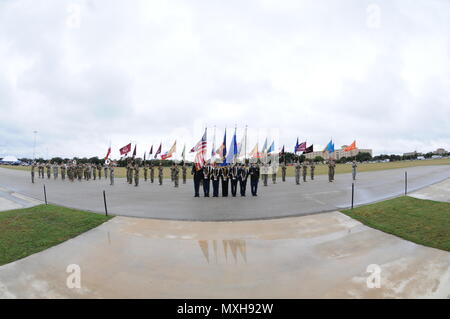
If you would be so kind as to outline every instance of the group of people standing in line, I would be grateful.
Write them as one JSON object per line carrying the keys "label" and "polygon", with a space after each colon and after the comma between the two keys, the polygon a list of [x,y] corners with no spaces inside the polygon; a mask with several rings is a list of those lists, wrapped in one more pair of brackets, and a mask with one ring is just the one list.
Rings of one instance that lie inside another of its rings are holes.
{"label": "group of people standing in line", "polygon": [[236,164],[220,166],[215,163],[211,164],[207,163],[203,167],[198,168],[194,165],[191,172],[194,182],[194,197],[199,197],[200,184],[203,187],[204,197],[209,197],[210,191],[210,184],[212,183],[213,192],[212,197],[219,197],[219,184],[222,188],[222,196],[227,197],[229,193],[231,189],[231,196],[235,197],[237,193],[237,185],[239,184],[241,196],[246,196],[247,181],[250,177],[251,192],[253,196],[257,196],[257,189],[260,176],[260,169],[254,162],[250,167],[245,164]]}
{"label": "group of people standing in line", "polygon": [[[155,167],[158,171],[158,179],[159,185],[163,185],[164,173],[164,168],[161,163],[156,166],[153,164],[148,164],[146,163],[143,165],[144,181],[150,179],[151,183],[154,183],[155,177]],[[141,167],[139,162],[131,160],[127,162],[126,171],[126,175],[128,184],[133,184],[133,180],[136,187],[139,186],[140,172]],[[171,176],[171,180],[174,184],[175,188],[179,186],[180,170],[180,166],[175,163],[170,167]],[[181,165],[182,177],[183,184],[186,184],[187,174],[187,169],[186,164]]]}
{"label": "group of people standing in line", "polygon": [[[271,175],[273,184],[277,182],[277,167],[267,164],[231,164],[224,165],[213,163],[207,163],[202,167],[198,169],[194,163],[191,171],[194,183],[194,196],[199,197],[200,185],[203,189],[204,196],[209,198],[210,186],[212,182],[212,197],[219,197],[219,188],[221,184],[223,198],[227,197],[230,189],[231,195],[235,198],[239,184],[240,196],[246,196],[247,181],[250,179],[251,192],[252,196],[256,196],[260,177],[262,178],[264,186],[268,186],[269,175]],[[114,185],[114,170],[117,165],[116,162],[107,161],[103,166],[89,163],[84,164],[73,162],[59,165],[55,163],[38,163],[34,162],[31,166],[31,178],[33,184],[35,179],[35,170],[38,169],[39,178],[45,179],[45,170],[49,180],[53,171],[53,178],[57,179],[60,171],[62,181],[67,177],[71,181],[92,180],[102,179],[102,169],[106,180],[110,178],[110,185]],[[298,186],[302,177],[306,183],[309,168],[311,180],[314,180],[315,170],[315,165],[313,161],[304,161],[295,163],[295,181]],[[139,186],[140,171],[141,167],[140,162],[129,158],[126,168],[127,183]],[[161,162],[158,166],[146,163],[143,165],[144,181],[150,180],[153,184],[155,179],[155,169],[157,169],[159,185],[163,185],[164,169]],[[183,184],[186,184],[187,174],[187,167],[185,163],[179,166],[175,163],[170,167],[171,179],[175,187],[179,187],[180,167]],[[336,162],[330,159],[327,163],[328,167],[328,179],[330,183],[334,181]],[[285,183],[287,167],[286,163],[281,163],[281,178]],[[356,179],[357,162],[352,161],[352,179]]]}
{"label": "group of people standing in line", "polygon": [[68,179],[72,182],[76,180],[80,181],[83,180],[94,180],[102,178],[102,172],[103,170],[105,179],[110,178],[112,186],[114,183],[114,171],[115,163],[106,164],[103,166],[99,164],[98,165],[89,163],[83,164],[73,161],[71,164],[64,163],[60,164],[48,162],[44,163],[32,163],[31,168],[31,179],[33,184],[35,180],[35,172],[37,167],[38,173],[38,177],[44,179],[46,174],[49,180],[53,174],[53,179],[57,179],[60,172],[62,181],[66,179],[66,174]]}

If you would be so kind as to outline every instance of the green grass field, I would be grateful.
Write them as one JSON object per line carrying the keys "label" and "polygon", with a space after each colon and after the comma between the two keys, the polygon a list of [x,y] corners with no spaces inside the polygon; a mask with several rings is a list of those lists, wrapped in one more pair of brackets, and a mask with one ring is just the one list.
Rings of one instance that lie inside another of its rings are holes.
{"label": "green grass field", "polygon": [[431,201],[404,196],[398,198],[343,211],[343,213],[359,221],[368,226],[413,242],[419,244],[444,250],[450,251],[450,203]]}
{"label": "green grass field", "polygon": [[0,265],[6,264],[25,257],[61,243],[80,234],[100,225],[112,217],[51,205],[40,205],[29,208],[0,212]]}
{"label": "green grass field", "polygon": [[[404,161],[381,163],[366,163],[358,165],[358,172],[362,172],[383,170],[403,168],[418,166],[443,165],[450,165],[450,160],[448,157],[443,159],[426,160]],[[336,164],[336,174],[349,173],[351,172],[351,164]],[[326,164],[316,165],[315,175],[322,175],[328,173],[328,168]],[[115,177],[126,177],[126,168],[120,167],[115,169]],[[30,167],[22,166],[14,166],[0,165],[0,167],[30,171]],[[293,166],[289,166],[287,170],[287,176],[295,176],[295,170]],[[170,171],[168,167],[164,167],[164,174],[165,178],[170,178]],[[190,169],[188,167],[187,177],[191,179]],[[141,167],[140,174],[141,178],[143,178],[143,170]],[[281,171],[278,169],[278,176],[281,176]],[[155,168],[155,179],[157,176],[157,171]],[[181,177],[181,169],[180,171],[180,179]]]}

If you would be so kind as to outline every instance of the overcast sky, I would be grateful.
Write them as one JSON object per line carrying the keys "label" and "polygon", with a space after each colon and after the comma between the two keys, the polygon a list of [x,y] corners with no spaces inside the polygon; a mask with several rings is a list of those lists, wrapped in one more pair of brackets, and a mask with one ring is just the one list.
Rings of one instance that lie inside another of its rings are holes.
{"label": "overcast sky", "polygon": [[266,137],[275,140],[277,149],[284,145],[291,151],[298,137],[321,150],[332,137],[337,147],[356,140],[359,147],[373,149],[375,154],[434,150],[439,147],[450,148],[450,0],[329,0],[325,1],[279,0],[176,1],[48,0],[0,0],[0,156],[9,155],[32,157],[34,138],[33,131],[37,131],[36,156],[104,156],[111,140],[114,157],[119,157],[118,148],[130,142],[137,143],[139,157],[154,144],[163,143],[163,151],[167,151],[176,139],[179,153],[185,143],[188,150],[200,139],[206,125],[210,145],[216,125],[216,148],[222,139],[224,128],[228,128],[228,145],[237,124],[239,142],[246,124],[249,132],[248,153],[257,141],[262,145]]}

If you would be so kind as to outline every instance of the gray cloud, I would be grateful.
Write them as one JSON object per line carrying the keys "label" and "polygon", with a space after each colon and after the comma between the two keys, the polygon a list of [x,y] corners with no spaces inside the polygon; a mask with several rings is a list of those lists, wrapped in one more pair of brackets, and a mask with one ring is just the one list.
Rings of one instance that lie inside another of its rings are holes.
{"label": "gray cloud", "polygon": [[[177,138],[179,151],[185,143],[189,149],[200,137],[204,126],[217,126],[216,146],[222,138],[223,130],[227,126],[230,141],[233,127],[237,125],[241,135],[245,125],[249,125],[251,149],[258,138],[261,144],[267,134],[278,134],[277,143],[290,149],[298,136],[322,148],[332,136],[337,145],[347,144],[356,139],[361,147],[371,147],[377,153],[403,152],[412,150],[429,151],[439,147],[450,148],[448,88],[450,84],[449,44],[450,4],[443,0],[423,1],[389,0],[359,1],[355,0],[318,2],[297,0],[156,2],[144,1],[47,1],[38,5],[30,0],[0,1],[0,68],[5,71],[0,76],[0,155],[32,156],[33,130],[38,130],[38,154],[45,156],[102,156],[111,140],[115,157],[118,148],[131,141],[137,142],[142,152],[161,142],[166,150]],[[380,28],[367,27],[369,4],[377,4],[381,11]],[[80,8],[79,26],[73,24],[74,9]]]}

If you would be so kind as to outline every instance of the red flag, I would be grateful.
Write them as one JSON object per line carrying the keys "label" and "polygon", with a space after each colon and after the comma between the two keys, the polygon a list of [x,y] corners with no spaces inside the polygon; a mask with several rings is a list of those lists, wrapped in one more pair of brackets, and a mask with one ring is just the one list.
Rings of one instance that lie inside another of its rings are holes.
{"label": "red flag", "polygon": [[352,150],[355,150],[356,148],[356,141],[354,141],[351,145],[345,148],[344,147],[344,152],[348,152]]}
{"label": "red flag", "polygon": [[105,156],[105,160],[108,159],[111,152],[111,147],[109,147],[107,153],[106,158]]}
{"label": "red flag", "polygon": [[121,155],[125,155],[129,153],[131,150],[131,143],[129,143],[129,144],[125,146],[120,149],[120,153]]}

